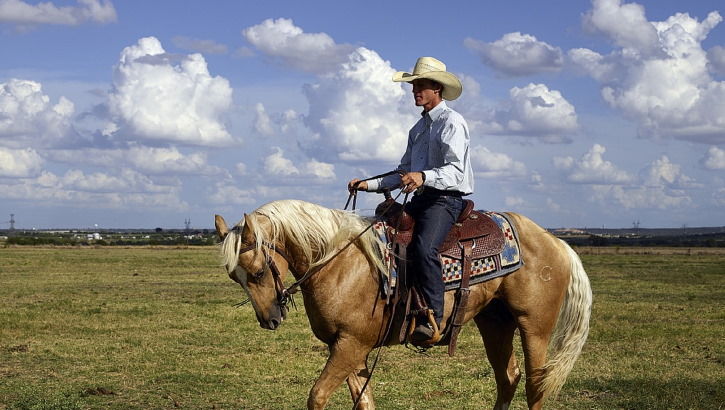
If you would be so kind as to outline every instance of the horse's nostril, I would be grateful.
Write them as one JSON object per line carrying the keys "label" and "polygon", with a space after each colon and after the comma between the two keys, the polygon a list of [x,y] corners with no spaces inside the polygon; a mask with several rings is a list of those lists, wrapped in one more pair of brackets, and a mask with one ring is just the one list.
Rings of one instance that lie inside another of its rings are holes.
{"label": "horse's nostril", "polygon": [[279,325],[280,324],[279,320],[275,319],[271,319],[269,323],[270,328],[271,330],[275,330]]}

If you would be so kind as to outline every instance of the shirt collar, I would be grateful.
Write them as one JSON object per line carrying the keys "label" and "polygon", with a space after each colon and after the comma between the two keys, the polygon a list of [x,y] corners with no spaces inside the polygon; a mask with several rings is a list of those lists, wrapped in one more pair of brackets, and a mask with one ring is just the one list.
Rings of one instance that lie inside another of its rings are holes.
{"label": "shirt collar", "polygon": [[[445,101],[442,101],[427,113],[430,117],[432,121],[435,121],[447,108]],[[426,113],[427,112],[422,112],[421,114],[424,118]]]}

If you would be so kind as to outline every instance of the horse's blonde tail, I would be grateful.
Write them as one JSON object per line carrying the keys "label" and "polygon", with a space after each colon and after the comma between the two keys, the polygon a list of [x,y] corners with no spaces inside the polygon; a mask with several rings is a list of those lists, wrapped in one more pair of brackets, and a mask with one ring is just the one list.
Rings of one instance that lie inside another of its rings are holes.
{"label": "horse's blonde tail", "polygon": [[549,344],[552,349],[551,357],[543,369],[543,378],[541,382],[541,387],[545,396],[556,396],[559,392],[582,350],[589,332],[589,323],[593,298],[589,280],[579,257],[569,245],[562,240],[570,259],[571,267],[571,276],[565,299],[560,310],[556,327]]}

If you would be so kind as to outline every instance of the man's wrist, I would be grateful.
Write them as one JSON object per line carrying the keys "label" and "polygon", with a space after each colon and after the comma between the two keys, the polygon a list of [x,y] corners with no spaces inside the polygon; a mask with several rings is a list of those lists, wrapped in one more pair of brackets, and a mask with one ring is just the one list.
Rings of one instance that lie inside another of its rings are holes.
{"label": "man's wrist", "polygon": [[422,184],[424,184],[426,180],[426,176],[425,172],[422,171],[420,172],[422,176]]}

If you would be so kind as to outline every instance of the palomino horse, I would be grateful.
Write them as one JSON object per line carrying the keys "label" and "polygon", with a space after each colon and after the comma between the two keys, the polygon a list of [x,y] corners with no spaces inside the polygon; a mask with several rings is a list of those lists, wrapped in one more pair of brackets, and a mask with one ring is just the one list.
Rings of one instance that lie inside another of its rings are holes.
{"label": "palomino horse", "polygon": [[[353,399],[358,402],[358,408],[374,408],[371,390],[364,387],[370,376],[367,360],[369,354],[377,345],[398,343],[392,336],[385,340],[383,330],[391,311],[380,296],[381,282],[380,272],[387,268],[381,259],[383,244],[372,228],[365,231],[371,221],[355,214],[296,200],[280,200],[263,205],[230,230],[222,217],[216,214],[215,225],[222,242],[221,251],[229,276],[243,287],[250,299],[260,325],[267,329],[277,329],[286,315],[289,288],[301,288],[306,312],[315,336],[328,345],[330,354],[324,369],[309,393],[307,404],[308,409],[324,409],[330,395],[346,380]],[[567,245],[525,217],[514,213],[507,213],[520,236],[521,252],[526,264],[516,272],[472,286],[465,314],[465,322],[473,318],[483,339],[488,358],[493,368],[497,385],[497,398],[494,408],[505,409],[509,407],[521,374],[513,349],[514,331],[519,329],[523,346],[527,400],[529,408],[541,408],[545,397],[557,394],[579,355],[588,334],[592,295],[588,278],[576,253]],[[443,327],[450,320],[454,295],[447,291]],[[285,290],[283,280],[290,271],[297,281]],[[547,350],[552,352],[547,362]]]}

